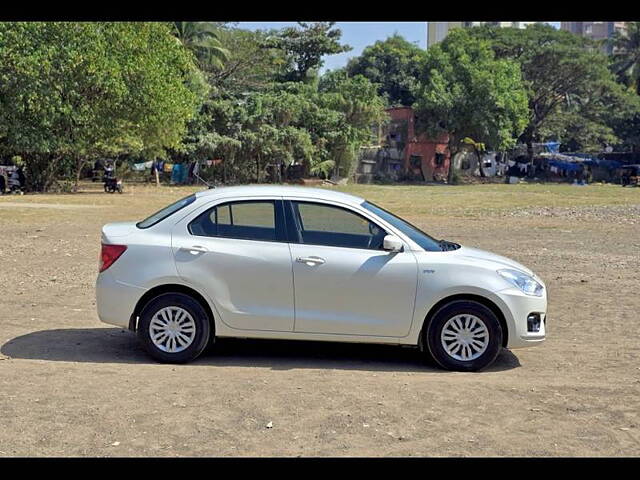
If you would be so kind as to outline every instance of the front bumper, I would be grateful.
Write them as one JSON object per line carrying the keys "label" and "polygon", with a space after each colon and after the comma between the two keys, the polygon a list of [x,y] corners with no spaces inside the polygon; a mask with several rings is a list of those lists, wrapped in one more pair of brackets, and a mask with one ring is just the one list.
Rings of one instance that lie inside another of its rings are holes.
{"label": "front bumper", "polygon": [[98,275],[96,282],[96,303],[99,320],[105,323],[118,326],[124,328],[129,328],[129,321],[137,303],[146,290],[143,288],[117,281],[108,269]]}
{"label": "front bumper", "polygon": [[[538,345],[544,341],[546,336],[546,323],[547,305],[546,288],[542,297],[536,297],[525,294],[519,290],[514,288],[510,288],[496,293],[504,305],[503,311],[508,328],[509,333],[506,348],[520,348]],[[540,314],[541,319],[539,331],[535,332],[528,331],[527,318],[531,313],[536,313]]]}

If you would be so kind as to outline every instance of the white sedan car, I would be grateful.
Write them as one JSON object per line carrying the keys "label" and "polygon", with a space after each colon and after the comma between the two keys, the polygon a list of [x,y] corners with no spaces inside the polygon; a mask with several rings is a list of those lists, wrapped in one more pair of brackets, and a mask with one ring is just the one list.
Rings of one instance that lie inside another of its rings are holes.
{"label": "white sedan car", "polygon": [[96,284],[98,313],[101,321],[136,331],[143,348],[154,358],[163,362],[186,362],[196,358],[215,337],[233,337],[379,343],[417,346],[445,369],[475,371],[491,365],[502,347],[515,348],[540,344],[545,338],[546,288],[541,279],[525,266],[502,256],[443,240],[436,240],[404,220],[364,199],[331,190],[283,186],[243,186],[211,189],[185,197],[140,222],[111,223],[103,226],[100,271]]}

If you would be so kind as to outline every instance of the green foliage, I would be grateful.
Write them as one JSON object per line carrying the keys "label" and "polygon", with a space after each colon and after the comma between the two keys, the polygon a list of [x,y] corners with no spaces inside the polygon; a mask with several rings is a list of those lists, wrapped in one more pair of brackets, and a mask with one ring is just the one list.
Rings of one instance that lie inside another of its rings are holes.
{"label": "green foliage", "polygon": [[489,42],[497,57],[518,62],[527,88],[529,111],[528,125],[519,139],[526,143],[555,139],[579,149],[599,150],[606,144],[618,143],[613,126],[623,118],[631,118],[637,110],[637,99],[621,88],[607,68],[608,60],[597,44],[583,37],[542,25],[533,25],[524,30],[488,27],[472,28],[469,33],[478,41]]}
{"label": "green foliage", "polygon": [[223,68],[225,61],[229,59],[230,54],[229,50],[223,47],[221,43],[215,27],[211,22],[173,22],[173,33],[185,47],[195,55],[201,68],[206,71],[214,70]]}
{"label": "green foliage", "polygon": [[188,53],[175,39],[167,25],[158,23],[98,23],[35,22],[31,23],[0,23],[0,138],[4,152],[20,154],[24,157],[33,189],[46,189],[51,187],[56,177],[66,174],[81,159],[130,152],[152,157],[163,154],[166,148],[178,147],[186,130],[186,123],[195,113],[206,87],[194,66]]}
{"label": "green foliage", "polygon": [[368,141],[372,125],[385,121],[384,101],[377,95],[375,86],[362,76],[349,78],[344,74],[329,73],[316,85],[294,82],[274,83],[260,90],[233,98],[215,98],[205,102],[198,118],[190,127],[191,135],[186,143],[191,158],[220,157],[225,159],[225,180],[229,182],[262,181],[265,166],[302,164],[307,173],[329,176],[333,173],[347,177],[353,170],[359,147]]}
{"label": "green foliage", "polygon": [[640,22],[627,22],[627,26],[626,31],[616,31],[611,41],[613,49],[612,62],[611,68],[621,82],[640,95]]}
{"label": "green foliage", "polygon": [[279,49],[266,46],[268,34],[261,31],[252,31],[236,28],[232,26],[221,26],[216,30],[222,44],[229,54],[222,68],[215,72],[211,73],[209,77],[214,91],[223,96],[233,96],[252,91],[263,90],[278,79],[285,75],[288,64],[288,60],[284,51]]}
{"label": "green foliage", "polygon": [[288,69],[283,80],[288,81],[295,81],[312,82],[317,75],[319,69],[322,65],[322,56],[345,52],[351,50],[350,46],[340,44],[341,30],[334,27],[335,22],[318,22],[312,23],[298,22],[299,28],[293,27],[285,28],[276,32],[267,39],[265,46],[282,50],[287,56]]}
{"label": "green foliage", "polygon": [[444,41],[428,50],[421,76],[421,85],[416,106],[419,127],[434,136],[444,133],[449,134],[449,148],[452,156],[459,151],[461,139],[471,137],[495,150],[504,150],[515,145],[515,140],[527,124],[527,97],[518,64],[508,59],[496,59],[488,41],[474,39],[467,30],[453,30]]}
{"label": "green foliage", "polygon": [[426,51],[414,44],[409,42],[400,35],[396,34],[383,41],[377,41],[373,45],[366,47],[360,56],[350,60],[346,68],[350,76],[361,74],[373,83],[378,84],[378,93],[387,98],[389,106],[412,106],[416,99],[415,95],[419,85],[417,80],[421,70],[421,65],[426,55]]}

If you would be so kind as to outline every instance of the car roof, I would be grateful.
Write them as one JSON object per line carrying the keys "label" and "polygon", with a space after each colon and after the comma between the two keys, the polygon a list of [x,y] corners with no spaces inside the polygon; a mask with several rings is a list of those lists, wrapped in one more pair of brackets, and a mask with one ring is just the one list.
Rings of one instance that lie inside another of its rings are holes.
{"label": "car roof", "polygon": [[363,198],[330,189],[283,185],[245,185],[243,186],[237,186],[219,187],[201,191],[196,194],[197,198],[205,197],[212,198],[240,196],[255,196],[270,195],[288,197],[304,197],[309,198],[331,200],[344,203],[360,205],[364,200]]}

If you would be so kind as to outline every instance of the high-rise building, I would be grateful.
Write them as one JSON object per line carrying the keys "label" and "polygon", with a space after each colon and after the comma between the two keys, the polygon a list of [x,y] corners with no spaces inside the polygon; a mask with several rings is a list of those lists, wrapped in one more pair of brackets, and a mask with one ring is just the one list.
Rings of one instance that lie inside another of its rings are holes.
{"label": "high-rise building", "polygon": [[451,29],[456,28],[472,27],[477,26],[486,25],[504,27],[519,28],[523,29],[527,26],[536,22],[427,22],[427,48],[443,40]]}
{"label": "high-rise building", "polygon": [[[626,31],[626,22],[561,22],[561,29],[571,32],[575,34],[584,36],[593,40],[604,40],[612,37],[615,31]],[[606,43],[603,47],[603,51],[609,55],[612,51],[612,47]]]}

